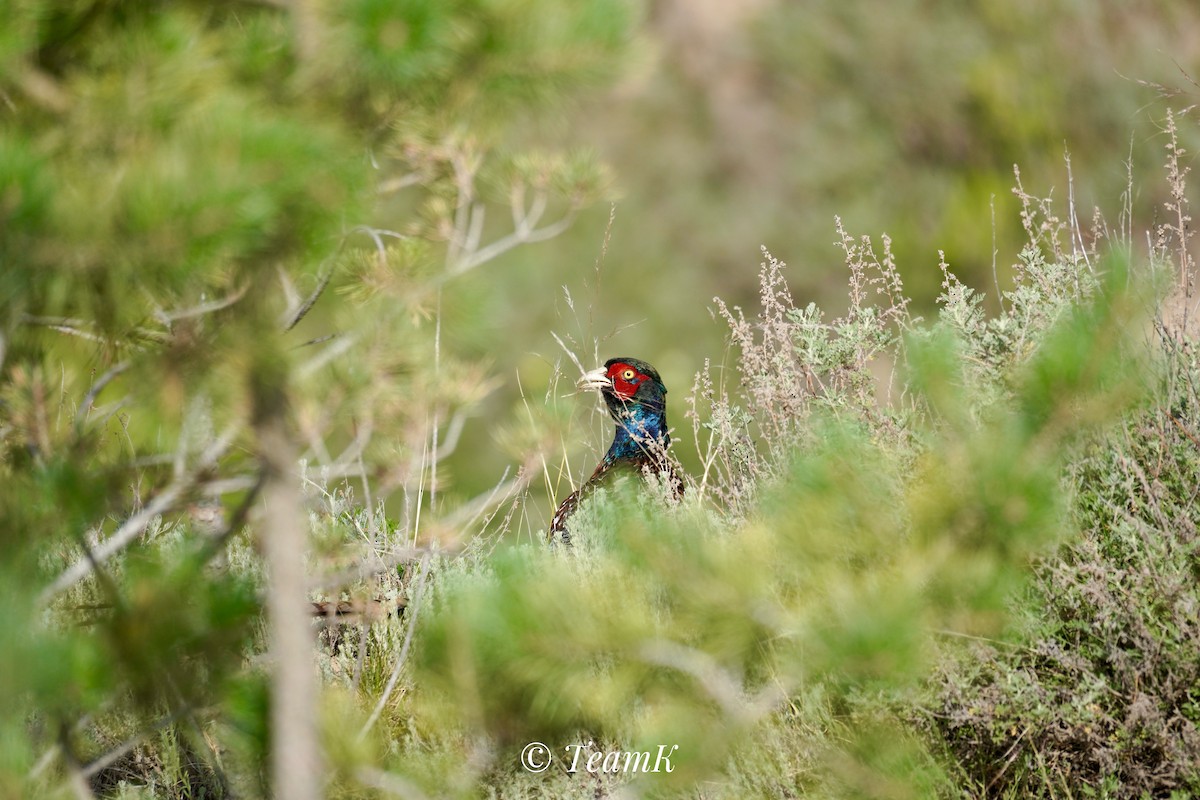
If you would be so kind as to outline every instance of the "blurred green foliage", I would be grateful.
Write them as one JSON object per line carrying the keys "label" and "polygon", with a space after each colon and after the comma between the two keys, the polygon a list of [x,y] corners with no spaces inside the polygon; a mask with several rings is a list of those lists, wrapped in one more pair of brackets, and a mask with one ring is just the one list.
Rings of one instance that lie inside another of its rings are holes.
{"label": "blurred green foliage", "polygon": [[[439,342],[441,285],[485,261],[498,233],[466,226],[488,203],[503,208],[523,197],[528,227],[509,246],[566,228],[570,215],[604,193],[603,169],[585,156],[497,148],[515,117],[548,114],[580,88],[612,79],[636,15],[623,0],[486,2],[223,3],[11,0],[0,4],[0,467],[0,582],[14,624],[4,626],[1,781],[5,795],[126,792],[129,784],[177,797],[263,793],[263,762],[270,747],[261,654],[262,565],[243,535],[262,470],[252,417],[287,413],[320,482],[354,471],[379,503],[435,502],[438,434],[490,389],[480,367]],[[547,232],[536,226],[547,205],[566,222]]]}
{"label": "blurred green foliage", "polygon": [[[572,744],[592,742],[598,752],[680,744],[672,775],[603,777],[606,790],[625,783],[651,795],[894,797],[954,796],[968,787],[911,724],[922,712],[923,680],[945,654],[958,654],[953,638],[1007,637],[1013,601],[1029,587],[1030,563],[1075,536],[1072,487],[1060,478],[1084,445],[1104,438],[1146,400],[1160,356],[1140,336],[1141,321],[1154,300],[1152,274],[1131,275],[1120,256],[1097,262],[1050,263],[1032,255],[1004,314],[991,320],[975,317],[973,296],[948,272],[938,322],[908,329],[900,355],[906,393],[897,415],[839,400],[836,393],[856,394],[858,381],[847,375],[805,393],[792,370],[821,363],[811,358],[811,310],[796,315],[773,257],[762,265],[763,294],[773,298],[750,324],[733,318],[743,392],[714,402],[750,404],[750,417],[726,414],[766,441],[737,468],[758,484],[756,500],[741,506],[707,506],[717,488],[693,486],[690,503],[672,513],[646,494],[612,491],[580,512],[576,549],[568,555],[524,545],[490,557],[483,569],[471,559],[447,561],[439,569],[432,617],[422,626],[411,710],[423,730],[446,730],[432,740],[412,736],[396,766],[405,771],[423,750],[443,753],[485,734],[501,776],[479,775],[502,796],[519,796],[549,782],[557,796],[582,796],[591,784],[582,775],[524,776],[515,769],[524,742],[546,742],[560,763],[569,764]],[[867,373],[880,352],[870,345],[895,318],[866,298],[853,304],[850,316],[877,321],[863,326],[833,324],[841,337],[828,352],[859,354],[839,361],[838,369]],[[779,404],[797,396],[805,407],[801,426],[778,427]],[[718,430],[713,448],[738,447],[738,430]],[[761,758],[784,741],[791,759]],[[989,750],[991,761],[976,768],[994,772],[1004,760]],[[723,471],[712,482],[737,482],[739,475]],[[1045,797],[1045,782],[1025,789]]]}
{"label": "blurred green foliage", "polygon": [[[1111,77],[1111,69],[1164,84],[1162,42],[1192,59],[1196,13],[1175,3],[900,3],[872,13],[846,3],[711,3],[521,0],[157,2],[0,0],[0,602],[10,621],[0,629],[0,795],[206,798],[269,796],[271,673],[263,660],[262,459],[255,417],[287,416],[305,505],[314,624],[327,797],[595,795],[623,779],[520,773],[516,757],[529,739],[633,751],[679,743],[673,771],[629,786],[647,795],[890,797],[1056,794],[1058,785],[1123,771],[1096,790],[1118,798],[1196,787],[1194,480],[1195,350],[1159,317],[1160,350],[1139,340],[1163,265],[1189,266],[1183,229],[1155,228],[1150,253],[1134,252],[1135,231],[1162,197],[1185,195],[1181,177],[1132,197],[1117,224],[1084,229],[1093,197],[1115,197],[1162,149],[1142,146],[1138,111],[1154,88]],[[669,511],[650,493],[617,488],[580,511],[581,543],[570,556],[526,545],[546,524],[542,495],[561,494],[582,433],[560,383],[568,354],[589,362],[615,351],[638,352],[663,368],[693,483],[684,507]],[[1012,161],[1021,161],[1027,186],[1060,186],[1063,140],[1081,168],[1065,214],[1009,183]],[[762,240],[802,263],[794,293],[768,252],[756,283],[744,255]],[[932,324],[935,270],[900,274],[938,245],[950,254]],[[992,227],[999,252],[1021,254],[990,300]],[[845,230],[891,228],[878,251]],[[830,296],[830,252],[851,288]],[[1188,147],[1195,129],[1170,123],[1172,146]]]}
{"label": "blurred green foliage", "polygon": [[[1069,197],[1084,229],[1101,207],[1113,232],[1146,229],[1158,220],[1168,189],[1159,181],[1167,106],[1193,106],[1199,69],[1200,11],[1177,0],[1002,0],[984,5],[944,0],[879,4],[833,0],[791,3],[774,0],[731,0],[717,4],[659,0],[651,8],[626,80],[576,114],[577,124],[552,131],[575,144],[593,144],[617,171],[620,197],[610,231],[607,209],[589,211],[569,234],[536,250],[525,251],[480,280],[492,334],[522,343],[495,357],[500,374],[519,372],[527,384],[543,378],[560,359],[548,328],[590,353],[593,336],[604,351],[652,355],[669,388],[689,381],[701,352],[719,361],[725,333],[702,312],[719,295],[730,305],[753,306],[757,291],[752,248],[764,245],[795,267],[791,280],[800,308],[813,301],[834,315],[846,305],[834,215],[853,233],[889,233],[916,316],[930,314],[939,291],[938,250],[966,283],[983,291],[989,313],[996,313],[999,293],[1013,288],[1017,258],[1025,242],[1013,183],[1016,164],[1027,192],[1057,199],[1061,217],[1067,220]],[[1200,141],[1194,125],[1180,139],[1194,153]],[[520,302],[530,296],[545,297],[542,311]],[[511,395],[490,401],[498,413],[512,404]],[[487,431],[476,430],[474,441],[483,450]],[[569,290],[576,310],[567,305],[559,285]],[[1063,157],[1070,153],[1073,186]]]}

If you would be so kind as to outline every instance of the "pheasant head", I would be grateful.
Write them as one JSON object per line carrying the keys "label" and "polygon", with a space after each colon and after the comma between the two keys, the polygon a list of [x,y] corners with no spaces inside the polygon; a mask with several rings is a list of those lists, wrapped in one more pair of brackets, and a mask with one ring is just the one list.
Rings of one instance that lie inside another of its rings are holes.
{"label": "pheasant head", "polygon": [[637,459],[649,456],[653,448],[665,448],[670,442],[665,407],[667,390],[656,370],[646,362],[628,357],[608,359],[603,367],[586,373],[576,385],[581,389],[599,389],[610,414],[616,424],[614,439],[604,460],[611,463],[621,459]]}

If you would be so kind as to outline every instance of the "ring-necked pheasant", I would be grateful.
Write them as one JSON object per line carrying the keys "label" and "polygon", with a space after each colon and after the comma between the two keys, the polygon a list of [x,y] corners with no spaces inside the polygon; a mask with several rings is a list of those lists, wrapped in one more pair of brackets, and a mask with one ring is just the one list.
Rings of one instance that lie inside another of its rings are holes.
{"label": "ring-necked pheasant", "polygon": [[677,498],[683,494],[683,485],[666,453],[670,440],[665,409],[666,388],[656,370],[646,362],[634,358],[620,357],[607,360],[604,366],[587,373],[576,383],[578,389],[599,389],[616,426],[614,438],[607,452],[589,479],[564,499],[551,520],[548,537],[552,541],[557,533],[568,547],[571,541],[567,523],[583,498],[614,472],[630,470],[639,473],[647,470],[655,475],[665,474],[669,485]]}

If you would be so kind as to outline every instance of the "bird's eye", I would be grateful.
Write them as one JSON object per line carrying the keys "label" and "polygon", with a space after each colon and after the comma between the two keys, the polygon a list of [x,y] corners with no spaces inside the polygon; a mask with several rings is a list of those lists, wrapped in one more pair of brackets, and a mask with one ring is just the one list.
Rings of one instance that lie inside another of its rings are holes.
{"label": "bird's eye", "polygon": [[633,380],[636,375],[635,371],[631,369],[626,369],[621,373],[621,377],[623,380],[628,382]]}

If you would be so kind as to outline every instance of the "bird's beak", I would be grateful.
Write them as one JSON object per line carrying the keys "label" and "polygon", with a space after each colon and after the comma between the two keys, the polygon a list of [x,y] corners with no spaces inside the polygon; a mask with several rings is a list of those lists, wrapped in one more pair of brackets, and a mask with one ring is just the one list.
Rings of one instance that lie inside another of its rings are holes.
{"label": "bird's beak", "polygon": [[601,390],[611,388],[612,383],[608,376],[605,368],[601,367],[586,373],[577,381],[576,388],[580,390]]}

